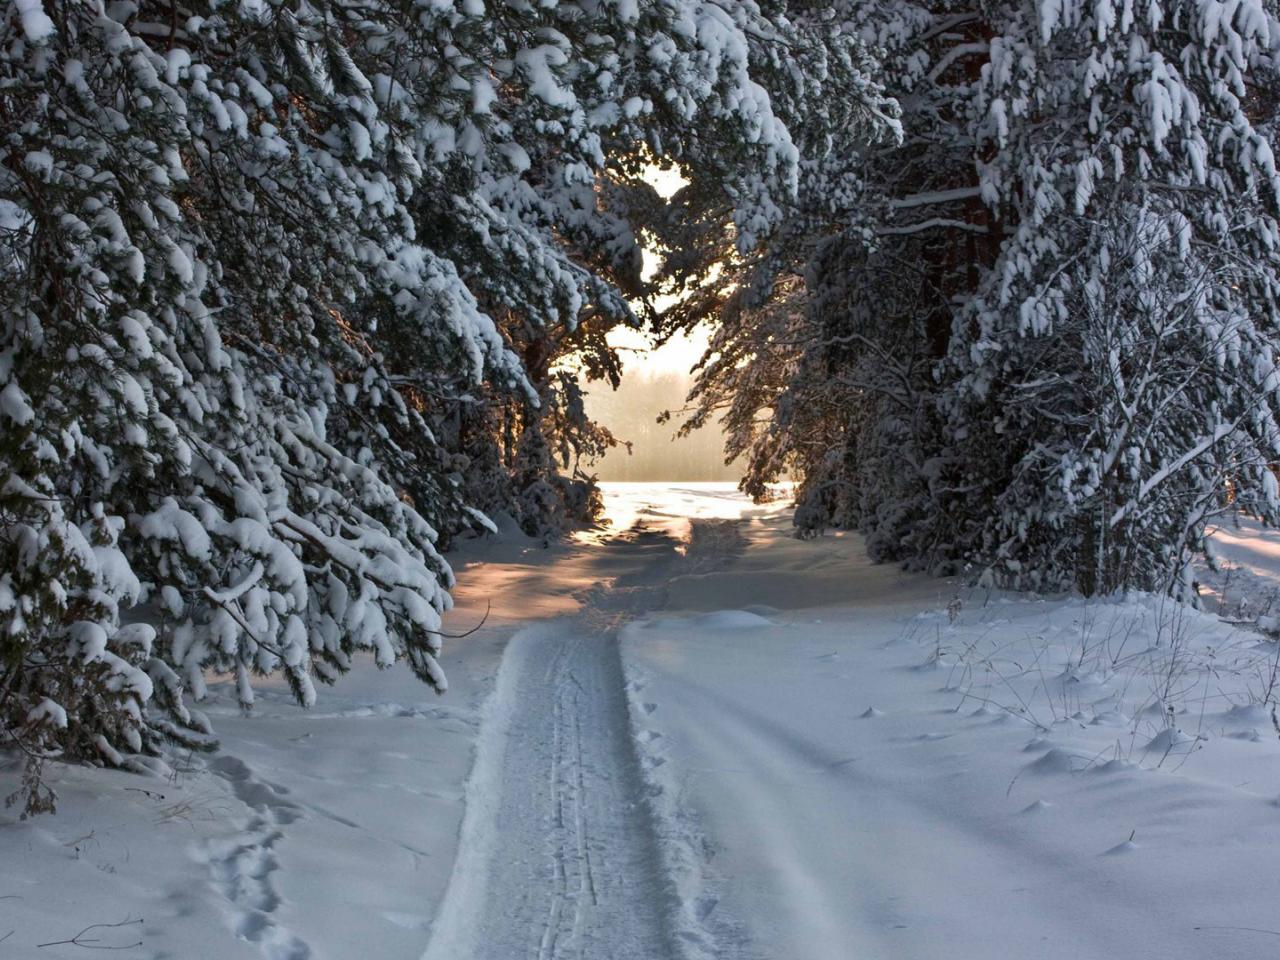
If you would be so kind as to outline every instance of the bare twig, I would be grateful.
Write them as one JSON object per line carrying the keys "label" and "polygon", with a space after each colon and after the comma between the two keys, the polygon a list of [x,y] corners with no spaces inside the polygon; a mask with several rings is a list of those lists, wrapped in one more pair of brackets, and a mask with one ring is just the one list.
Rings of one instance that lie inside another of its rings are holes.
{"label": "bare twig", "polygon": [[1202,925],[1193,927],[1195,931],[1220,930],[1227,930],[1253,932],[1272,935],[1276,936],[1280,936],[1280,931],[1243,926],[1217,925]]}
{"label": "bare twig", "polygon": [[143,941],[130,944],[114,945],[98,945],[98,938],[84,939],[85,934],[98,929],[108,929],[143,924],[143,919],[139,918],[135,920],[127,920],[114,923],[102,923],[89,925],[71,938],[67,939],[37,944],[38,948],[60,945],[73,945],[87,949],[110,950],[118,950],[131,949],[142,945]]}
{"label": "bare twig", "polygon": [[491,600],[486,602],[486,612],[478,624],[474,627],[460,634],[452,634],[441,631],[435,631],[440,637],[448,639],[461,639],[471,635],[480,630],[487,621],[491,610]]}

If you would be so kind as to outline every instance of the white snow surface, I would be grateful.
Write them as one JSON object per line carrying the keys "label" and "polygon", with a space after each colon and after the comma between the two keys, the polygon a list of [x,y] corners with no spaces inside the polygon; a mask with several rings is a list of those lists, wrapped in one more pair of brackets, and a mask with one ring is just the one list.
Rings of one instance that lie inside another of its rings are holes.
{"label": "white snow surface", "polygon": [[[479,632],[445,644],[451,691],[438,699],[403,670],[362,665],[308,711],[291,705],[286,690],[262,690],[252,716],[239,715],[232,684],[213,681],[206,705],[224,745],[214,757],[171,757],[156,776],[56,767],[59,813],[24,822],[0,813],[0,956],[83,956],[75,944],[36,948],[95,923],[142,922],[90,932],[123,957],[430,960],[669,960],[1093,958],[1251,958],[1273,954],[1280,942],[1269,879],[1280,844],[1280,742],[1272,719],[1279,646],[1251,627],[1271,583],[1280,589],[1280,538],[1247,525],[1214,534],[1229,573],[1206,576],[1223,612],[1198,612],[1149,595],[1096,603],[987,593],[869,563],[855,534],[794,540],[785,503],[754,507],[726,485],[605,485],[613,525],[548,551],[516,537],[471,544],[452,557],[461,587],[444,629],[458,633],[490,614]],[[14,764],[0,771],[5,795],[18,786]]]}
{"label": "white snow surface", "polygon": [[[51,770],[59,798],[57,814],[19,822],[16,809],[0,809],[0,939],[0,957],[38,957],[48,960],[86,955],[84,947],[36,945],[69,938],[91,923],[143,922],[88,932],[102,946],[138,945],[109,955],[152,960],[346,960],[366,956],[386,960],[420,957],[452,870],[481,711],[510,635],[530,620],[573,611],[570,549],[550,550],[514,538],[504,543],[474,544],[450,558],[462,579],[444,629],[462,633],[489,615],[481,630],[448,648],[449,694],[439,698],[402,665],[380,671],[369,655],[309,710],[298,708],[285,688],[259,688],[252,716],[240,715],[233,680],[211,678],[209,698],[200,706],[212,719],[223,749],[211,757],[178,755],[156,776],[54,765]],[[0,754],[0,797],[18,789],[19,763]]]}

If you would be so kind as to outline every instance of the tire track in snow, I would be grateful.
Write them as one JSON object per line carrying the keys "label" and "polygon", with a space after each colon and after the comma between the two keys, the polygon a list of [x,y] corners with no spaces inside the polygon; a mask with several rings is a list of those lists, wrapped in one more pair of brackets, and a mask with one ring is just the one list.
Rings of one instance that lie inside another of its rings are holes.
{"label": "tire track in snow", "polygon": [[678,570],[708,567],[711,551],[727,560],[742,540],[726,524],[717,524],[713,551],[697,550],[698,533],[683,557],[669,538],[641,531],[633,543],[650,552],[656,537],[671,547],[641,571],[591,592],[580,615],[522,629],[509,642],[485,716],[468,793],[459,858],[423,960],[683,960],[688,953],[675,926],[678,909],[674,882],[664,865],[632,732],[617,630],[630,617],[662,607],[667,579]]}

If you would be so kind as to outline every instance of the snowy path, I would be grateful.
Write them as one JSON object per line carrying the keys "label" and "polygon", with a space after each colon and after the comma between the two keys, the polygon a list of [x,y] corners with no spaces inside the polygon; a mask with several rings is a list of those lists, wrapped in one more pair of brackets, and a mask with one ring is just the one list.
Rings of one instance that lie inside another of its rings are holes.
{"label": "snowy path", "polygon": [[1156,597],[1091,603],[1021,596],[995,597],[868,562],[857,537],[837,535],[806,543],[790,538],[787,519],[776,515],[743,519],[747,550],[727,569],[673,579],[666,607],[623,627],[621,645],[637,743],[665,855],[679,892],[682,927],[698,936],[698,960],[995,960],[1006,956],[1056,960],[1199,960],[1274,956],[1279,942],[1269,877],[1280,842],[1280,744],[1264,701],[1280,663],[1277,644]]}
{"label": "snowy path", "polygon": [[661,960],[671,956],[662,911],[664,883],[656,844],[642,804],[643,787],[629,731],[620,660],[614,635],[590,630],[580,621],[570,619],[530,628],[512,639],[500,678],[503,713],[513,720],[503,736],[494,820],[464,848],[463,857],[482,859],[487,882],[478,902],[458,907],[472,941],[465,949],[439,938],[428,956],[466,960],[552,960],[571,957]]}
{"label": "snowy path", "polygon": [[722,568],[742,546],[734,521],[696,520],[688,543],[678,543],[668,534],[640,526],[599,546],[629,560],[629,572],[585,591],[581,613],[525,628],[508,645],[489,709],[470,786],[459,861],[425,960],[675,960],[686,956],[673,921],[680,909],[646,799],[646,783],[632,730],[618,638],[619,629],[633,617],[662,607],[670,577]]}

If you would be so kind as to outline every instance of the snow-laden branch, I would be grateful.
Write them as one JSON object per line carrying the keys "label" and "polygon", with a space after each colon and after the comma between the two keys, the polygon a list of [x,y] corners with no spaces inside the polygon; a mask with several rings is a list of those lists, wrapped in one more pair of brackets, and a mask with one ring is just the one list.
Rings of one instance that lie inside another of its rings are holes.
{"label": "snow-laden branch", "polygon": [[911,235],[937,229],[948,230],[957,230],[985,235],[989,233],[989,228],[985,226],[955,219],[935,217],[927,220],[907,225],[895,226],[881,226],[876,229],[876,235],[881,236],[896,236]]}
{"label": "snow-laden branch", "polygon": [[1110,517],[1109,526],[1113,528],[1123,521],[1130,511],[1148,496],[1156,487],[1165,482],[1188,464],[1202,456],[1218,443],[1238,429],[1240,417],[1229,423],[1221,423],[1209,434],[1205,436],[1189,450],[1173,461],[1162,468],[1142,483],[1136,496],[1127,502]]}
{"label": "snow-laden branch", "polygon": [[906,209],[929,205],[946,204],[966,200],[979,198],[981,194],[981,188],[976,186],[937,191],[923,192],[889,200],[888,207],[892,209]]}

